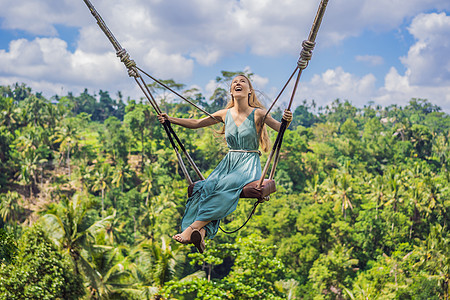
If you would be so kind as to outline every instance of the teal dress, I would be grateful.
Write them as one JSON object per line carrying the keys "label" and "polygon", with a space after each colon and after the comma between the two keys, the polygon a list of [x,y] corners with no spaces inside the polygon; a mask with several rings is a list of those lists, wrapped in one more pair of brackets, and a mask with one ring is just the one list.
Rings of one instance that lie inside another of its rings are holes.
{"label": "teal dress", "polygon": [[[215,236],[218,230],[220,221],[236,209],[241,191],[245,185],[260,178],[261,174],[261,166],[258,152],[234,152],[230,151],[222,160],[210,175],[206,179],[195,184],[192,195],[188,199],[186,205],[185,213],[182,220],[181,229],[184,230],[195,221],[212,221],[205,226],[207,237],[211,239]],[[259,144],[254,118],[255,108],[240,126],[237,126],[231,114],[230,110],[227,111],[225,119],[225,137],[229,148],[236,150],[258,150]]]}

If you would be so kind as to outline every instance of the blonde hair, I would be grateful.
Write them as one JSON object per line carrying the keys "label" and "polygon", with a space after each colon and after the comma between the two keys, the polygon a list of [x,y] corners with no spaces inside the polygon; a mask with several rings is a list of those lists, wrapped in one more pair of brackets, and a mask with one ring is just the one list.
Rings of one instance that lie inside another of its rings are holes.
{"label": "blonde hair", "polygon": [[[270,148],[270,141],[269,137],[265,123],[263,123],[261,128],[258,133],[257,131],[258,136],[259,144],[261,148],[264,152],[268,152]],[[248,103],[250,107],[259,108],[263,109],[265,108],[261,102],[259,100],[256,95],[251,82],[248,77],[242,74],[236,75],[237,76],[241,76],[245,78],[249,84],[250,89],[251,91],[248,98]],[[232,95],[230,100],[227,104],[225,108],[228,109],[234,107],[234,98]],[[221,133],[225,133],[225,125],[224,125],[221,131]]]}

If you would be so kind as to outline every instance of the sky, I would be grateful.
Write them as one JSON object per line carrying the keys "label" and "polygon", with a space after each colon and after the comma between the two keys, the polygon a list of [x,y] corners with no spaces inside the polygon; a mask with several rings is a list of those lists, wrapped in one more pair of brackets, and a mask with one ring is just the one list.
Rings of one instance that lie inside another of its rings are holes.
{"label": "sky", "polygon": [[[120,43],[128,52],[140,68],[160,79],[172,79],[188,88],[197,88],[207,99],[218,85],[214,79],[223,71],[246,71],[254,73],[252,80],[255,89],[261,92],[267,106],[274,99],[296,66],[302,41],[307,39],[320,1],[314,0],[90,0]],[[425,98],[450,114],[450,0],[330,0],[316,40],[316,45],[309,66],[303,72],[293,105],[294,108],[305,100],[324,107],[336,99],[347,100],[357,107],[373,104],[406,106],[411,98]],[[136,84],[127,74],[126,69],[116,56],[113,48],[82,0],[0,0],[0,85],[23,83],[47,97],[55,95],[80,94],[86,87],[91,94],[109,90],[113,99],[120,90],[124,96],[137,99],[143,96]],[[292,91],[290,85],[279,102],[280,107],[285,107]]]}

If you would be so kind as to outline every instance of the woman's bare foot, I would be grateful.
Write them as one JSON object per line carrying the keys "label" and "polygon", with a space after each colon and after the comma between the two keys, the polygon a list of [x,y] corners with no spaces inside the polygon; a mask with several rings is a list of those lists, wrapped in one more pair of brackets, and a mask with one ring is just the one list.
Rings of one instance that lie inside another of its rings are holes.
{"label": "woman's bare foot", "polygon": [[172,238],[178,242],[184,244],[188,244],[191,242],[190,239],[191,234],[193,229],[191,226],[189,226],[181,233],[179,233],[173,236]]}

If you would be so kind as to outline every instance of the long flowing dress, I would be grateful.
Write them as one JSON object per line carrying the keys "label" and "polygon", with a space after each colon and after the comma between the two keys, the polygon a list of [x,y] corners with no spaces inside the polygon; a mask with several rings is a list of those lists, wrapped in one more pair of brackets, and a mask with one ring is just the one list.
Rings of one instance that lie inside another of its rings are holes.
{"label": "long flowing dress", "polygon": [[[215,236],[218,230],[220,221],[236,209],[241,191],[245,185],[260,178],[261,174],[261,167],[259,154],[255,152],[237,152],[229,151],[210,175],[206,179],[195,184],[191,197],[189,197],[186,204],[185,213],[182,220],[181,229],[183,231],[195,221],[212,221],[204,227],[206,230],[206,236],[211,239]],[[255,108],[241,125],[237,126],[231,114],[230,110],[227,111],[225,119],[225,137],[229,148],[233,150],[258,150],[259,145],[257,132],[254,118]]]}

